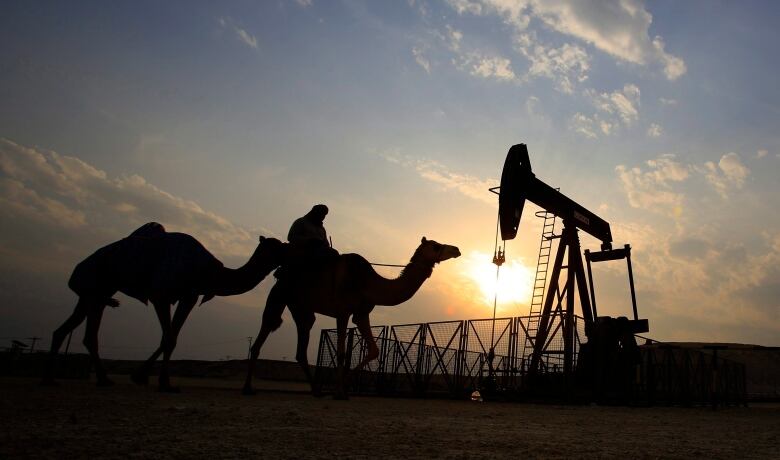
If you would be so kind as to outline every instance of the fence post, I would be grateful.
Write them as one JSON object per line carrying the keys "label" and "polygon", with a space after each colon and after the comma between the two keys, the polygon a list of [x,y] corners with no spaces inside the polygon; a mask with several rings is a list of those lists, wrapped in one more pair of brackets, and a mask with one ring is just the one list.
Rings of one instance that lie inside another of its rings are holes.
{"label": "fence post", "polygon": [[425,358],[426,330],[426,323],[421,323],[418,327],[419,334],[418,335],[418,347],[417,359],[415,365],[415,387],[414,392],[419,396],[422,391],[422,370]]}

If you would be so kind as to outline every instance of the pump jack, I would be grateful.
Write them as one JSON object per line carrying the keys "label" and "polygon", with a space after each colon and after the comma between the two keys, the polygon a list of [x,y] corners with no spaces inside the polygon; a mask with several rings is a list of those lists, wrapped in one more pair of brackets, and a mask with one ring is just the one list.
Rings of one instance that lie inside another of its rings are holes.
{"label": "pump jack", "polygon": [[[577,364],[578,374],[584,375],[596,392],[610,385],[606,380],[617,373],[612,364],[621,360],[620,356],[637,352],[633,334],[649,331],[648,319],[638,319],[629,244],[619,249],[612,249],[612,236],[609,223],[537,178],[532,171],[526,144],[519,144],[511,147],[507,155],[502,172],[499,197],[499,220],[502,241],[511,240],[516,236],[525,201],[529,200],[562,220],[563,226],[561,234],[552,237],[560,239],[536,336],[533,340],[533,352],[528,370],[531,383],[540,371],[552,325],[551,315],[557,294],[560,308],[565,295],[565,310],[559,312],[564,343],[564,357],[563,370],[568,382],[574,371],[575,345],[575,293],[579,297],[588,343],[582,346]],[[601,317],[597,314],[591,269],[591,262],[627,259],[629,279],[634,319]],[[587,262],[589,286],[586,282],[578,233],[580,229],[601,241],[601,251],[584,251]],[[564,285],[559,284],[562,268],[568,269]],[[568,252],[567,265],[563,265],[565,252]]]}

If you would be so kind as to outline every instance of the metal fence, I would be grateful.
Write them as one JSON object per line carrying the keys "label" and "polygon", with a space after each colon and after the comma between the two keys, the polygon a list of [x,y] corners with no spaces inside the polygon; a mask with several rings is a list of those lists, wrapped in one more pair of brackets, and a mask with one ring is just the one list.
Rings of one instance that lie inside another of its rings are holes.
{"label": "metal fence", "polygon": [[656,403],[684,405],[700,404],[725,405],[743,404],[747,402],[746,373],[745,364],[718,357],[718,347],[689,348],[660,344],[642,347],[642,362],[638,369],[637,381],[634,391],[637,398],[641,398],[651,405]]}
{"label": "metal fence", "polygon": [[[521,391],[528,373],[532,350],[526,332],[530,316],[495,319],[482,319],[385,326],[374,326],[372,330],[380,350],[379,356],[360,371],[349,374],[349,391],[354,394],[394,396],[444,397],[464,398],[476,389],[484,388],[485,377],[492,375],[491,384],[500,390]],[[656,342],[639,347],[641,362],[618,382],[611,382],[610,390],[618,389],[626,404],[743,404],[746,400],[745,365],[718,357],[717,351],[668,346]],[[324,328],[321,334],[314,382],[325,392],[334,391],[336,379],[337,330]],[[540,371],[550,377],[563,376],[563,355],[564,343],[560,315],[553,313],[551,333],[541,360]],[[368,349],[358,330],[350,327],[346,340],[346,361],[352,370],[365,356]],[[574,366],[576,370],[581,344],[586,341],[582,317],[575,317],[574,338]],[[495,353],[491,364],[489,359],[491,347]]]}
{"label": "metal fence", "polygon": [[[480,319],[372,327],[380,352],[379,357],[361,371],[353,374],[350,379],[350,391],[359,394],[442,396],[461,397],[480,387],[483,378],[492,373],[496,386],[503,388],[515,388],[520,386],[528,370],[532,348],[524,346],[527,341],[526,328],[528,317],[510,317],[493,319]],[[333,329],[324,329],[321,334],[315,379],[324,391],[332,390],[335,382],[337,331]],[[563,340],[560,328],[554,328],[542,359],[542,367],[548,372],[562,372],[563,356]],[[346,347],[346,361],[352,369],[362,360],[367,351],[367,347],[356,327],[347,330]],[[575,357],[579,349],[579,338],[584,336],[583,319],[576,317],[575,322]],[[561,322],[558,314],[551,317],[554,322]],[[493,360],[488,359],[493,348]]]}

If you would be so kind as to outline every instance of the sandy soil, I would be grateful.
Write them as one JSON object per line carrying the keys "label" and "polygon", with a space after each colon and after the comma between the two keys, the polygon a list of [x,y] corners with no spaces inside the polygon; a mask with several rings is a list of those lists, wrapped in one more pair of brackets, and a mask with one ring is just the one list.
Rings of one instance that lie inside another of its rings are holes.
{"label": "sandy soil", "polygon": [[38,387],[36,379],[0,378],[0,458],[247,458],[420,457],[491,458],[502,457],[563,458],[600,457],[642,458],[780,458],[780,405],[756,405],[715,411],[703,408],[629,408],[586,406],[566,406],[438,400],[393,399],[354,397],[348,401],[321,400],[298,392],[265,391],[249,398],[239,393],[240,382],[208,380],[176,379],[183,387],[182,394],[159,394],[151,387],[135,387],[119,376],[117,386],[97,389],[88,381],[64,381],[60,387]]}

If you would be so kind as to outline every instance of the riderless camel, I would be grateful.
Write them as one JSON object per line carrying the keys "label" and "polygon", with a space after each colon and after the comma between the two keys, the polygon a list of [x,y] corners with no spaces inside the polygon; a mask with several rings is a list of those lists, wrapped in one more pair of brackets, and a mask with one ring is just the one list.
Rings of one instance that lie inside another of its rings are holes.
{"label": "riderless camel", "polygon": [[[73,313],[53,334],[49,358],[42,384],[53,384],[55,360],[60,346],[69,333],[86,319],[87,324],[83,342],[93,360],[98,386],[106,386],[114,384],[107,376],[98,353],[98,331],[105,306],[117,307],[120,303],[111,296],[121,292],[146,304],[151,301],[160,322],[162,333],[161,345],[152,355],[131,377],[136,383],[145,384],[152,366],[162,352],[163,358],[159,378],[159,391],[179,391],[170,385],[168,363],[183,324],[202,294],[201,304],[217,296],[237,295],[251,290],[282,262],[288,245],[276,239],[260,237],[260,243],[248,262],[238,269],[227,268],[192,236],[182,233],[166,232],[162,225],[153,222],[144,225],[129,236],[99,249],[76,266],[68,285],[79,297]],[[175,313],[171,319],[171,306],[177,303]]]}

